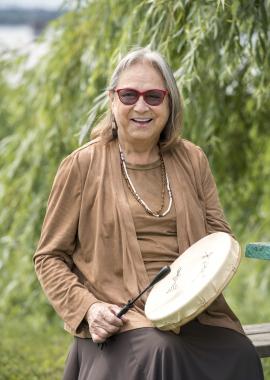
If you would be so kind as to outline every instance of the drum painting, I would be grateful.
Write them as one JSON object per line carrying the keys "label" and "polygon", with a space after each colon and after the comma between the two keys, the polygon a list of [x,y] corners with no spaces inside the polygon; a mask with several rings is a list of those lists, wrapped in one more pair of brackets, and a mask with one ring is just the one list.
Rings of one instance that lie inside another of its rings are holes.
{"label": "drum painting", "polygon": [[148,319],[158,328],[164,330],[172,330],[186,323],[194,318],[210,305],[214,300],[224,289],[235,273],[240,263],[241,257],[241,251],[238,242],[232,238],[229,234],[222,232],[216,232],[201,239],[190,247],[170,265],[171,272],[162,280],[153,287],[147,299],[145,307],[145,313]]}

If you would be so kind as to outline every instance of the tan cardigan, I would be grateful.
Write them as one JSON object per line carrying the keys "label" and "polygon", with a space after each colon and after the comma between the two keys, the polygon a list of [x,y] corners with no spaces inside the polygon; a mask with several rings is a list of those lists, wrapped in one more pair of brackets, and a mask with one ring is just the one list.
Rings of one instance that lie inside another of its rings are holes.
{"label": "tan cardigan", "polygon": [[[88,325],[84,319],[87,310],[94,302],[101,301],[122,305],[135,296],[148,285],[149,281],[140,250],[131,213],[124,189],[117,141],[112,141],[106,144],[97,139],[71,153],[61,164],[54,181],[38,247],[34,257],[35,267],[38,277],[49,300],[59,315],[65,321],[65,329],[75,336],[89,337]],[[176,212],[179,255],[192,244],[207,234],[218,231],[231,232],[221,209],[214,180],[206,157],[200,148],[185,140],[181,140],[176,148],[163,154],[166,170],[170,180]],[[226,303],[221,294],[198,318],[201,323],[206,324],[227,327],[243,333],[240,323]],[[136,303],[136,307],[127,313],[129,321],[121,331],[142,327],[153,326],[143,313],[146,296]]]}

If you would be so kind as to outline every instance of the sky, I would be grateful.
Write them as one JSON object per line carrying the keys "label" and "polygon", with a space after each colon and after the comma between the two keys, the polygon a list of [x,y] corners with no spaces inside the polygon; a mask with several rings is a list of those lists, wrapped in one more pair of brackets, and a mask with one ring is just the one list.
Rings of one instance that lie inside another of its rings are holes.
{"label": "sky", "polygon": [[7,7],[17,6],[27,8],[34,8],[55,9],[59,8],[59,7],[63,2],[63,0],[0,0],[0,8]]}

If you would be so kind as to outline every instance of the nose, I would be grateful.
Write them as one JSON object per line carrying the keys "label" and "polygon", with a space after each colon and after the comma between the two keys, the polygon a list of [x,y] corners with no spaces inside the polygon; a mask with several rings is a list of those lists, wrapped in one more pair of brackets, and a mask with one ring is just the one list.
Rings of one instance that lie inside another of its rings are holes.
{"label": "nose", "polygon": [[148,110],[149,108],[148,104],[144,101],[142,94],[137,101],[134,106],[134,110],[139,112],[143,112]]}

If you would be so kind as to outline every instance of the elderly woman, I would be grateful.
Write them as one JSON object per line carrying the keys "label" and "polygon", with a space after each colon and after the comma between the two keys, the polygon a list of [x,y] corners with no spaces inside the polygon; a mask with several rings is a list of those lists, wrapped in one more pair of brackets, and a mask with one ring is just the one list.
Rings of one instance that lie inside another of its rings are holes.
{"label": "elderly woman", "polygon": [[[145,296],[125,315],[118,319],[117,314],[125,303],[143,290],[162,267],[171,263],[187,248],[205,235],[218,231],[231,232],[220,206],[214,180],[206,157],[201,149],[190,142],[180,138],[182,112],[179,92],[171,70],[159,53],[143,48],[132,51],[123,58],[114,71],[109,89],[109,112],[95,129],[95,139],[73,152],[62,162],[55,178],[38,247],[34,257],[36,272],[46,294],[56,311],[65,322],[65,329],[75,337],[65,368],[64,380],[105,380],[109,379],[152,380],[258,380],[263,378],[260,361],[253,346],[244,333],[239,321],[230,309],[221,295],[203,312],[194,320],[183,326],[178,334],[172,331],[163,332],[156,329],[144,314]],[[97,343],[109,341],[102,351]]]}

